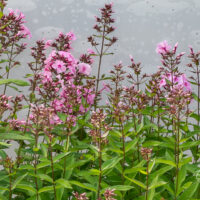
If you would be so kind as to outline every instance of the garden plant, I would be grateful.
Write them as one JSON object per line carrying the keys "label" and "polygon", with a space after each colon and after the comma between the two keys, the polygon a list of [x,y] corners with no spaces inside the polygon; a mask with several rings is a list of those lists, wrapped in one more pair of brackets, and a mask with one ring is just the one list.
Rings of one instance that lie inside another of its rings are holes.
{"label": "garden plant", "polygon": [[[130,200],[196,200],[200,199],[200,101],[200,52],[195,52],[191,46],[189,55],[179,51],[177,42],[173,47],[166,41],[161,42],[156,46],[156,51],[161,60],[156,73],[150,74],[143,73],[142,64],[130,56],[130,66],[124,66],[121,62],[113,65],[113,69],[107,74],[102,74],[102,65],[105,56],[112,56],[111,47],[119,40],[114,35],[114,31],[113,4],[105,4],[95,18],[96,22],[93,28],[92,35],[87,38],[92,48],[75,59],[70,47],[76,38],[73,32],[61,33],[53,40],[38,40],[32,45],[31,49],[27,47],[26,39],[31,39],[31,33],[27,27],[24,14],[18,10],[9,9],[5,12],[6,0],[0,0],[0,7],[0,140],[0,200],[7,200]],[[30,61],[27,65],[32,73],[26,74],[23,80],[10,78],[10,72],[20,65],[19,56],[25,51],[30,51]],[[181,64],[183,55],[187,58],[187,75],[181,71]],[[23,120],[18,116],[23,110],[26,114]],[[8,150],[14,145],[15,149],[11,156]],[[9,96],[8,91],[15,90],[16,95]],[[22,87],[28,88],[28,93],[21,92]],[[95,69],[97,73],[95,76],[91,75],[91,71]]]}

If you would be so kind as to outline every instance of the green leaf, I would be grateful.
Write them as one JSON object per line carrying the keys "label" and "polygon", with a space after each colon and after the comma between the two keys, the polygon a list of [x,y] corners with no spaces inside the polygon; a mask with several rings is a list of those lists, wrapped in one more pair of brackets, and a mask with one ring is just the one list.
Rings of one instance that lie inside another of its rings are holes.
{"label": "green leaf", "polygon": [[12,185],[12,190],[14,190],[17,185],[26,177],[28,173],[27,173],[23,175],[19,177],[18,177]]}
{"label": "green leaf", "polygon": [[19,184],[15,187],[19,189],[20,189],[31,192],[34,194],[36,194],[36,190],[33,186],[25,184]]}
{"label": "green leaf", "polygon": [[186,165],[185,165],[180,168],[182,169],[179,169],[178,178],[178,188],[177,197],[180,193],[180,189],[182,184],[186,177],[186,171],[187,173],[186,169]]}
{"label": "green leaf", "polygon": [[161,163],[166,164],[171,166],[176,167],[176,165],[173,161],[161,159],[156,159],[156,163]]}
{"label": "green leaf", "polygon": [[53,160],[54,163],[61,159],[62,158],[68,155],[69,154],[71,153],[69,152],[65,152],[63,153],[62,153],[54,157]]}
{"label": "green leaf", "polygon": [[86,184],[81,183],[77,181],[70,181],[69,180],[70,184],[75,185],[80,187],[91,191],[96,192],[96,189],[92,186],[91,185],[87,186],[89,185],[85,183]]}
{"label": "green leaf", "polygon": [[134,122],[127,122],[124,126],[124,133],[126,134],[130,129],[134,127]]}
{"label": "green leaf", "polygon": [[9,144],[4,142],[0,142],[0,145],[2,146],[9,147],[13,145],[11,144]]}
{"label": "green leaf", "polygon": [[194,182],[188,189],[186,189],[178,199],[181,200],[187,200],[191,199],[193,195],[196,191],[198,187],[199,183],[198,182]]}
{"label": "green leaf", "polygon": [[184,143],[180,145],[180,148],[186,148],[186,149],[191,147],[198,146],[200,143],[200,139],[199,141],[187,142]]}
{"label": "green leaf", "polygon": [[152,177],[160,176],[160,175],[164,174],[168,171],[172,169],[174,166],[166,166],[162,168],[151,174]]}
{"label": "green leaf", "polygon": [[148,193],[148,200],[154,200],[155,188],[151,189]]}
{"label": "green leaf", "polygon": [[72,189],[71,185],[70,185],[69,181],[66,180],[61,178],[61,179],[56,180],[56,184],[57,183],[64,187],[65,188]]}
{"label": "green leaf", "polygon": [[39,194],[44,192],[51,191],[53,190],[53,186],[48,186],[41,188],[38,192]]}
{"label": "green leaf", "polygon": [[155,141],[148,141],[144,142],[142,146],[145,147],[159,146],[162,146],[163,142]]}
{"label": "green leaf", "polygon": [[115,189],[117,191],[126,191],[130,190],[134,188],[133,186],[125,185],[116,185],[114,186],[110,186],[104,189],[103,189],[101,193],[105,193],[103,192],[107,189]]}
{"label": "green leaf", "polygon": [[126,145],[125,151],[126,153],[134,148],[138,141],[138,138],[136,138],[130,142],[127,142]]}
{"label": "green leaf", "polygon": [[46,161],[42,162],[37,165],[37,169],[38,169],[51,165],[51,162],[49,161]]}
{"label": "green leaf", "polygon": [[147,168],[143,167],[146,162],[147,161],[143,160],[141,162],[134,167],[133,167],[130,169],[125,169],[124,174],[129,174],[137,172],[141,170],[145,170]]}
{"label": "green leaf", "polygon": [[53,183],[53,179],[49,176],[45,174],[38,174],[35,176],[41,180],[47,181],[48,182]]}
{"label": "green leaf", "polygon": [[1,80],[0,81],[0,85],[13,83],[14,84],[20,86],[29,86],[29,83],[25,81],[21,80],[13,79],[3,79]]}
{"label": "green leaf", "polygon": [[13,132],[9,133],[0,133],[0,139],[9,140],[34,140],[31,136],[25,135],[21,135],[21,133],[19,132]]}
{"label": "green leaf", "polygon": [[155,159],[154,159],[150,161],[149,166],[149,172],[150,174],[155,164]]}
{"label": "green leaf", "polygon": [[156,188],[164,185],[168,183],[164,181],[159,181],[157,182],[156,182],[149,187],[149,189],[155,189]]}
{"label": "green leaf", "polygon": [[63,195],[64,191],[64,188],[59,188],[57,189],[56,190],[56,200],[62,200]]}
{"label": "green leaf", "polygon": [[102,171],[104,171],[115,167],[122,158],[116,157],[115,158],[105,161],[102,166]]}
{"label": "green leaf", "polygon": [[139,181],[135,179],[132,179],[126,176],[124,176],[126,179],[132,182],[146,190],[146,185]]}

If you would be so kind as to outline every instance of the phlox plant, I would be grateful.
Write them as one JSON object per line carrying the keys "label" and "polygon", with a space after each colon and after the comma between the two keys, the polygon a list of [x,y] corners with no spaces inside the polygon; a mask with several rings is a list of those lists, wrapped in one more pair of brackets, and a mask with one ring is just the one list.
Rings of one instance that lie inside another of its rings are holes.
{"label": "phlox plant", "polygon": [[[200,165],[199,161],[200,151],[199,147],[200,143],[200,52],[195,52],[191,46],[187,65],[190,75],[189,77],[178,69],[185,52],[178,52],[178,42],[172,47],[166,40],[157,45],[156,51],[161,58],[161,62],[156,73],[150,74],[143,73],[142,64],[130,56],[130,66],[124,66],[122,62],[115,64],[109,74],[101,74],[101,70],[104,56],[112,56],[111,48],[117,41],[114,32],[113,4],[106,4],[100,10],[100,14],[95,17],[96,23],[93,28],[93,34],[87,38],[92,47],[77,58],[72,54],[72,43],[76,38],[74,32],[60,33],[55,39],[47,40],[42,39],[35,42],[29,50],[24,40],[31,39],[31,33],[25,25],[25,16],[18,10],[10,9],[5,13],[6,0],[0,0],[0,42],[1,68],[0,84],[1,88],[0,101],[0,200],[152,200],[195,200],[200,199]],[[30,60],[27,64],[31,73],[25,75],[26,80],[10,79],[10,71],[21,64],[17,57],[25,50],[30,51]],[[17,95],[13,96],[8,96],[8,90],[16,90]],[[19,114],[23,111],[27,111],[25,119],[20,119]],[[28,87],[28,93],[24,94],[20,91],[21,87]],[[15,151],[12,156],[8,151],[13,144]],[[90,72],[96,68],[98,73],[93,77]],[[106,103],[102,104],[102,94],[106,95]]]}

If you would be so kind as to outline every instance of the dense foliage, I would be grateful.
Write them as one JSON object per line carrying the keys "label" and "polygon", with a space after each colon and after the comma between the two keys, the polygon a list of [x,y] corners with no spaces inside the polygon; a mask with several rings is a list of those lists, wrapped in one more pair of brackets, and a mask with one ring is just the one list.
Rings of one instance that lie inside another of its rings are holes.
{"label": "dense foliage", "polygon": [[[136,63],[130,55],[130,66],[126,67],[121,63],[114,65],[113,69],[108,75],[101,74],[103,58],[112,54],[110,47],[116,43],[117,39],[113,34],[115,29],[112,24],[116,21],[112,18],[113,10],[113,4],[107,4],[100,10],[100,14],[96,19],[96,24],[93,28],[95,33],[87,39],[93,48],[76,59],[71,52],[71,44],[76,39],[73,33],[59,33],[58,37],[53,40],[38,40],[31,49],[31,57],[28,66],[32,72],[25,76],[26,80],[10,79],[10,71],[21,64],[17,58],[24,50],[28,49],[24,39],[31,38],[31,33],[24,23],[25,16],[18,10],[5,12],[6,0],[0,0],[0,40],[1,70],[0,83],[1,87],[0,106],[0,199],[31,200],[88,200],[193,200],[200,199],[200,176],[199,157],[200,134],[199,130],[200,120],[200,52],[195,53],[191,46],[187,65],[192,77],[188,77],[178,69],[185,52],[177,53],[178,42],[173,48],[165,40],[157,45],[156,51],[161,57],[161,64],[156,73],[148,75],[142,73],[141,63]],[[25,110],[27,115],[25,120],[19,119],[19,113]],[[7,96],[8,89],[17,91],[17,96]],[[29,94],[22,94],[20,87],[29,87]],[[13,144],[16,152],[11,155],[8,150]],[[97,76],[91,76],[91,70],[97,67]],[[106,94],[106,100],[102,98],[102,94]]]}

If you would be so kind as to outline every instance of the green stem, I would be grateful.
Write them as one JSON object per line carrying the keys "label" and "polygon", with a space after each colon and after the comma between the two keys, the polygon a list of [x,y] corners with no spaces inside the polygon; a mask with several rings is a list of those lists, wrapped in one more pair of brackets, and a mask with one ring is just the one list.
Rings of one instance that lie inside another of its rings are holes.
{"label": "green stem", "polygon": [[101,136],[101,132],[99,129],[99,140],[98,144],[99,148],[99,171],[100,171],[98,184],[97,199],[100,199],[100,193],[101,187],[102,173],[102,144],[101,146],[102,141],[100,140],[102,140]]}
{"label": "green stem", "polygon": [[53,160],[53,156],[51,142],[50,140],[49,147],[50,152],[51,164],[52,176],[53,182],[54,196],[54,200],[56,200],[57,199],[56,194],[55,182],[54,167]]}
{"label": "green stem", "polygon": [[[70,138],[68,133],[67,136],[66,144],[65,148],[65,152],[67,152],[69,148],[69,142]],[[64,160],[64,165],[63,178],[65,178],[66,170],[66,160],[67,160],[65,155]]]}
{"label": "green stem", "polygon": [[176,161],[176,183],[175,196],[175,200],[177,199],[178,190],[178,186],[179,182],[178,184],[179,179],[178,181],[179,169],[179,150],[180,152],[179,143],[180,132],[179,127],[179,122],[180,120],[178,115],[177,126],[177,135],[175,130],[176,138],[176,142],[175,140],[176,146],[176,155],[175,153]]}
{"label": "green stem", "polygon": [[13,199],[12,198],[12,182],[11,171],[11,167],[9,167],[9,200]]}
{"label": "green stem", "polygon": [[105,27],[106,27],[104,23],[103,30],[102,41],[101,45],[101,49],[99,57],[98,74],[97,72],[97,81],[95,93],[95,106],[94,104],[95,108],[95,112],[96,111],[97,103],[97,97],[99,84],[100,78],[100,72],[102,61],[104,47],[105,33]]}
{"label": "green stem", "polygon": [[[14,46],[14,42],[13,42],[11,47],[10,58],[9,56],[8,70],[6,75],[6,79],[10,78],[9,77],[9,75],[11,67],[13,52]],[[7,83],[6,85],[5,83],[4,90],[3,94],[5,95],[7,87]]]}
{"label": "green stem", "polygon": [[149,157],[147,161],[147,165],[146,174],[147,172],[146,181],[146,189],[145,200],[148,200],[148,196],[149,184],[149,179],[148,181],[149,177]]}
{"label": "green stem", "polygon": [[37,177],[37,157],[35,152],[34,157],[34,161],[35,159],[34,166],[35,179],[36,193],[36,199],[38,200],[39,198],[39,196],[38,191],[39,191]]}

